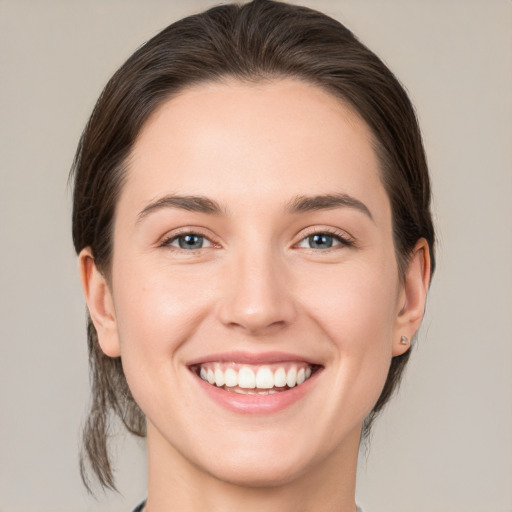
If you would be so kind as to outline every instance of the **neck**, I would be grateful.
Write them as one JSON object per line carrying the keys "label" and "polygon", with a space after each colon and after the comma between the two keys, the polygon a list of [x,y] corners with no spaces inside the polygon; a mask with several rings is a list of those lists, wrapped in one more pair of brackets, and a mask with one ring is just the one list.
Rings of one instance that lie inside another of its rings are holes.
{"label": "neck", "polygon": [[156,429],[148,421],[148,498],[144,512],[197,512],[207,510],[214,512],[223,512],[227,510],[244,510],[244,512],[297,512],[355,512],[355,480],[361,429],[357,429],[345,439],[346,443],[319,463],[312,463],[294,478],[270,483],[235,483],[221,479],[197,466],[168,444]]}

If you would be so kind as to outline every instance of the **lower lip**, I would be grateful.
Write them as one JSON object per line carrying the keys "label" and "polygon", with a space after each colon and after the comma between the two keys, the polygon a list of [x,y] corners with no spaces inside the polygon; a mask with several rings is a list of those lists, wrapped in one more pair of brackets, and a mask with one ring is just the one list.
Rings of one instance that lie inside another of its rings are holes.
{"label": "lower lip", "polygon": [[321,370],[318,370],[308,379],[303,383],[286,391],[282,391],[274,394],[258,395],[240,394],[217,387],[208,383],[192,372],[193,376],[202,390],[206,393],[208,397],[221,406],[231,411],[246,414],[270,414],[280,411],[297,402],[309,391],[314,384]]}

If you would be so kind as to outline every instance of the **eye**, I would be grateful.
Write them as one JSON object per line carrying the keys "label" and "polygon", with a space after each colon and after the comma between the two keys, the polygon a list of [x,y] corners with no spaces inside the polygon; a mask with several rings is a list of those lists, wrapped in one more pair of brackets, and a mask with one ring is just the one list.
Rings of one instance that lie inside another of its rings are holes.
{"label": "eye", "polygon": [[191,251],[201,249],[212,245],[210,241],[205,236],[195,233],[183,233],[178,235],[173,236],[163,241],[162,246],[166,246],[184,250],[187,251]]}
{"label": "eye", "polygon": [[353,242],[344,236],[338,234],[327,232],[317,232],[309,235],[304,238],[299,242],[298,247],[317,250],[323,250],[330,249],[337,246],[352,246]]}

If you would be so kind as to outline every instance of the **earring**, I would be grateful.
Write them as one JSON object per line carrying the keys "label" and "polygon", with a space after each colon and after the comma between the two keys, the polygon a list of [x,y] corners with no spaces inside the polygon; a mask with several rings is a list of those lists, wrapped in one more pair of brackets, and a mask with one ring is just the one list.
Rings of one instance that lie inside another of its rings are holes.
{"label": "earring", "polygon": [[406,345],[408,344],[408,340],[407,336],[401,336],[400,341],[401,344]]}

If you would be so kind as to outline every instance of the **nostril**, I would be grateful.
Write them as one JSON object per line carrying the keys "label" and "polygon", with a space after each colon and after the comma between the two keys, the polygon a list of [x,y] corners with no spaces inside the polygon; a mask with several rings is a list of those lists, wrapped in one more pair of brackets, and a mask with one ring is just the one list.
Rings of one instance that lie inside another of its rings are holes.
{"label": "nostril", "polygon": [[294,315],[293,308],[284,301],[280,304],[271,304],[269,303],[257,305],[252,304],[250,305],[235,301],[232,303],[227,303],[223,304],[220,312],[220,320],[228,327],[245,331],[255,335],[268,335],[276,332],[284,328],[293,321]]}
{"label": "nostril", "polygon": [[292,322],[296,316],[296,310],[289,284],[285,280],[284,270],[279,277],[275,264],[269,261],[261,263],[262,268],[256,268],[256,263],[252,260],[248,262],[240,262],[233,272],[225,282],[225,288],[222,293],[218,308],[219,318],[223,324],[232,328],[238,328],[256,335],[273,333],[285,327]]}
{"label": "nostril", "polygon": [[252,316],[237,320],[237,322],[233,321],[229,323],[229,326],[241,329],[255,335],[268,335],[285,327],[286,322],[282,320],[276,321],[269,321],[265,318],[261,316]]}

